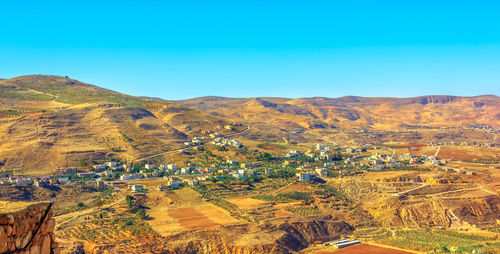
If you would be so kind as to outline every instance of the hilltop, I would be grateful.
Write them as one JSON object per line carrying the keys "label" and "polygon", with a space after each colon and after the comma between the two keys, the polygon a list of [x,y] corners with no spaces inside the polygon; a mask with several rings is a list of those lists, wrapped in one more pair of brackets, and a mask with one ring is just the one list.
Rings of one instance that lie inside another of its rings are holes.
{"label": "hilltop", "polygon": [[82,166],[90,160],[112,158],[130,161],[147,156],[182,147],[182,143],[190,137],[198,134],[203,130],[222,131],[227,121],[178,104],[160,100],[130,96],[67,78],[56,76],[30,75],[0,81],[0,165],[8,169],[18,170],[23,169],[25,173],[54,171],[60,167]]}

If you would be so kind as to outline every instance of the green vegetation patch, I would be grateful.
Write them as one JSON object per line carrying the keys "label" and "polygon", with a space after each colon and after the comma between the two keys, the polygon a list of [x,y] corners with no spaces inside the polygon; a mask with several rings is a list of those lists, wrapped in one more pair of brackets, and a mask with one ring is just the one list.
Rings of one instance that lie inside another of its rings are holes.
{"label": "green vegetation patch", "polygon": [[500,249],[498,242],[491,242],[497,238],[462,233],[448,230],[427,230],[417,229],[415,230],[400,230],[395,232],[394,236],[384,239],[378,240],[378,242],[394,246],[401,248],[422,251],[435,251],[461,253],[470,253],[475,249],[479,249],[484,252],[489,253],[497,253]]}
{"label": "green vegetation patch", "polygon": [[272,150],[286,150],[287,148],[287,146],[281,144],[265,142],[266,143],[261,143],[257,145],[258,148]]}
{"label": "green vegetation patch", "polygon": [[48,101],[54,99],[54,96],[49,95],[41,93],[32,92],[26,91],[1,91],[0,94],[0,98],[4,98],[33,101]]}
{"label": "green vegetation patch", "polygon": [[344,194],[343,194],[335,188],[329,185],[320,185],[319,187],[323,190],[318,190],[314,192],[314,194],[323,196],[328,197],[334,197],[342,199],[347,199]]}
{"label": "green vegetation patch", "polygon": [[145,233],[156,234],[157,234],[149,225],[149,224],[140,219],[136,217],[126,217],[124,218],[120,218],[114,219],[111,221],[111,225],[114,226],[118,226],[120,230],[125,230],[130,231],[132,235],[140,235]]}

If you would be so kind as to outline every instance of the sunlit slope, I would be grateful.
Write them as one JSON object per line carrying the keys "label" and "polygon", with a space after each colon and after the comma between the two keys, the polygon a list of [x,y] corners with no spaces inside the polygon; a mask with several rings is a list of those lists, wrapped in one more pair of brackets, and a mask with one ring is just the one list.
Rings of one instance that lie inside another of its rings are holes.
{"label": "sunlit slope", "polygon": [[343,128],[347,129],[354,128],[392,129],[400,127],[413,126],[447,127],[466,126],[479,124],[500,127],[500,98],[493,95],[485,95],[473,97],[443,96],[426,96],[410,98],[372,98],[358,97],[322,98],[324,97],[291,99],[279,98],[242,98],[204,97],[181,101],[183,105],[194,107],[215,115],[221,115],[234,120],[242,120],[252,123],[265,123],[284,128],[324,129]]}
{"label": "sunlit slope", "polygon": [[162,100],[130,96],[59,76],[31,75],[0,81],[0,165],[7,170],[20,170],[26,173],[52,172],[61,167],[81,166],[93,159],[113,158],[130,161],[167,151],[180,148],[185,140],[203,130],[222,130],[227,121],[175,103]]}

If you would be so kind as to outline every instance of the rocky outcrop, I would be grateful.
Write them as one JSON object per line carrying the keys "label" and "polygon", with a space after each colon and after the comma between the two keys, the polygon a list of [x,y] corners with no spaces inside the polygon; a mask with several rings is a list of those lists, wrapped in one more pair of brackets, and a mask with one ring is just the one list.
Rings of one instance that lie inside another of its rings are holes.
{"label": "rocky outcrop", "polygon": [[438,227],[436,226],[445,227],[449,227],[451,223],[451,218],[447,215],[446,208],[440,204],[436,202],[423,202],[423,203],[410,206],[403,206],[396,209],[397,213],[396,214],[400,219],[402,223],[402,226],[411,227]]}
{"label": "rocky outcrop", "polygon": [[38,253],[43,254],[58,253],[57,246],[54,234],[55,221],[52,217],[53,213],[50,207],[50,203],[45,202],[37,203],[8,202],[4,201],[0,201],[0,253],[8,253],[12,251],[18,251],[14,253]]}
{"label": "rocky outcrop", "polygon": [[499,195],[494,197],[489,198],[474,200],[466,200],[463,205],[453,210],[454,213],[458,218],[471,224],[479,225],[482,224],[497,224],[497,221],[500,220],[500,199]]}
{"label": "rocky outcrop", "polygon": [[[307,219],[288,221],[274,221],[262,223],[255,228],[251,225],[238,225],[218,228],[217,230],[210,230],[187,233],[170,238],[167,238],[168,244],[164,251],[167,253],[229,253],[293,253],[302,250],[317,241],[327,241],[339,238],[353,231],[353,227],[342,221],[333,221],[329,219],[319,218],[317,219]],[[251,232],[259,232],[257,236]],[[183,242],[180,239],[190,239]]]}

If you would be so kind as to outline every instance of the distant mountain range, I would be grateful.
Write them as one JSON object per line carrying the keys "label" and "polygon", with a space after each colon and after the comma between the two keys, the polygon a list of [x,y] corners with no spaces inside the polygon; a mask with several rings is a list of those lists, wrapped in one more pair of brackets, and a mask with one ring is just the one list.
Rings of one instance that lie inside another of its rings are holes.
{"label": "distant mountain range", "polygon": [[435,95],[409,98],[372,98],[351,96],[336,98],[327,98],[321,97],[292,99],[280,98],[247,98],[241,99],[217,97],[204,97],[178,101],[182,105],[194,108],[213,115],[243,122],[248,124],[265,126],[272,129],[277,127],[287,129],[342,129],[346,130],[359,129],[390,130],[404,128],[409,125],[435,127],[466,126],[481,124],[500,128],[500,97],[492,95],[466,97]]}
{"label": "distant mountain range", "polygon": [[282,98],[241,98],[203,97],[178,101],[171,101],[155,98],[130,96],[60,76],[31,75],[8,79],[0,79],[0,165],[5,169],[22,169],[39,172],[52,171],[59,167],[77,165],[86,159],[112,156],[131,161],[138,158],[182,147],[182,142],[207,130],[224,134],[231,133],[223,127],[229,125],[236,126],[232,133],[248,125],[252,129],[245,138],[262,140],[281,138],[294,138],[304,141],[321,139],[324,131],[381,130],[405,129],[411,126],[444,127],[467,126],[480,124],[500,128],[500,98],[493,95],[469,97],[447,96],[426,96],[410,98],[370,98],[350,96],[337,98],[325,98],[321,97],[292,99]]}

